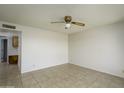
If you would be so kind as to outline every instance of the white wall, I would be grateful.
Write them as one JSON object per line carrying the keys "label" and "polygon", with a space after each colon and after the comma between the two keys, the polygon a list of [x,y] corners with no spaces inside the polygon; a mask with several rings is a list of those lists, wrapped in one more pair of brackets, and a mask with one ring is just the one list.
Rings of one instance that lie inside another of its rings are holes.
{"label": "white wall", "polygon": [[124,23],[119,23],[115,24],[101,27],[95,29],[89,30],[85,32],[82,32],[69,35],[69,62],[74,64],[82,66],[88,68],[96,70],[103,72],[109,73],[117,76],[124,77],[124,73],[121,71],[124,71]]}
{"label": "white wall", "polygon": [[20,36],[20,33],[12,32],[8,32],[8,55],[19,55],[20,44],[20,40],[19,43],[19,47],[18,48],[14,48],[12,45],[12,37],[15,35],[19,37],[20,38],[19,34]]}
{"label": "white wall", "polygon": [[66,63],[68,62],[68,44],[67,40],[68,38],[66,34],[62,33],[53,32],[42,30],[39,31],[35,30],[29,30],[31,31],[26,31],[22,33],[22,63],[22,72],[26,72],[29,71],[43,68],[52,66]]}
{"label": "white wall", "polygon": [[22,73],[27,72],[34,70],[41,69],[47,67],[63,64],[68,62],[68,35],[64,33],[58,32],[54,32],[41,29],[29,27],[19,25],[10,23],[4,22],[1,21],[0,23],[0,27],[2,23],[5,23],[15,25],[17,26],[17,31],[21,31],[22,33],[22,42],[21,63],[21,71]]}

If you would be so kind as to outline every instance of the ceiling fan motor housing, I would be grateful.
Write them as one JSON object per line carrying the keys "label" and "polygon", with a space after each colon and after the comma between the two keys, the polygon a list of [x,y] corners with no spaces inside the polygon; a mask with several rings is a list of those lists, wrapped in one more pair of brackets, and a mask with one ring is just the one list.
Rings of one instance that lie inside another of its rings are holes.
{"label": "ceiling fan motor housing", "polygon": [[72,19],[72,17],[70,16],[65,16],[64,19],[66,23],[70,23]]}

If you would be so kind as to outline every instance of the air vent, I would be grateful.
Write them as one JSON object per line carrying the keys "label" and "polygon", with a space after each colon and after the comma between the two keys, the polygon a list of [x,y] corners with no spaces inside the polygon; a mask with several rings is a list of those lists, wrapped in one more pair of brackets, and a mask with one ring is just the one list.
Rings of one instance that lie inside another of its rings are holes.
{"label": "air vent", "polygon": [[14,26],[6,24],[2,24],[3,29],[4,28],[15,29],[16,29],[16,26]]}

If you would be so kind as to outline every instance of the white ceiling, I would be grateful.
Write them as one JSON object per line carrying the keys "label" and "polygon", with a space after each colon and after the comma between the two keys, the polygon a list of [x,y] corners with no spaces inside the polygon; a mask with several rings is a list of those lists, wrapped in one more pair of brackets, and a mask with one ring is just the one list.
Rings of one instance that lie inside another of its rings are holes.
{"label": "white ceiling", "polygon": [[[123,21],[124,19],[124,5],[88,5],[80,4],[81,5],[68,4],[64,5],[66,4],[60,5],[62,4],[54,5],[49,5],[51,4],[44,5],[41,4],[37,5],[0,5],[0,19],[1,21],[5,21],[15,23],[22,25],[36,27],[45,29],[53,31],[59,31],[71,33],[76,32],[78,32],[82,30],[89,29],[93,27],[109,24],[111,24],[119,21]],[[72,25],[71,29],[67,30],[64,29],[64,24],[52,24],[49,22],[54,21],[63,20],[63,17],[67,15],[71,15],[73,17],[73,21],[77,21],[85,23],[86,25],[85,27],[81,27],[74,25]]]}

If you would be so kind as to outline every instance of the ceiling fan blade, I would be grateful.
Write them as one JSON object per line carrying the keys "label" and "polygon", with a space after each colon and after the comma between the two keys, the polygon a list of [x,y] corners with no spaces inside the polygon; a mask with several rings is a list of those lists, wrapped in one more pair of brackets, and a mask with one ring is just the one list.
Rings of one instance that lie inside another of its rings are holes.
{"label": "ceiling fan blade", "polygon": [[85,26],[85,24],[84,23],[76,22],[70,22],[73,24],[80,26]]}
{"label": "ceiling fan blade", "polygon": [[54,21],[56,22],[51,22],[52,24],[55,23],[66,23],[63,21]]}

